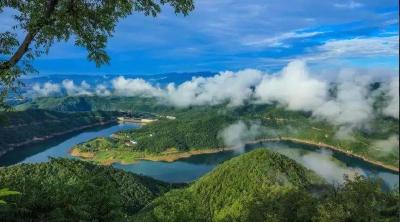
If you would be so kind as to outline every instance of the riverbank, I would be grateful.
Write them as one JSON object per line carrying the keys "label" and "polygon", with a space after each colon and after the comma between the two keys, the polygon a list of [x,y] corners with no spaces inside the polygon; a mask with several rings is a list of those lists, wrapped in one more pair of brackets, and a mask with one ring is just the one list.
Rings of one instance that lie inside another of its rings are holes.
{"label": "riverbank", "polygon": [[288,137],[281,137],[279,138],[269,138],[256,140],[252,141],[249,141],[245,144],[255,144],[263,142],[270,142],[277,141],[275,142],[283,141],[290,142],[307,145],[313,146],[315,147],[328,149],[345,155],[354,158],[356,158],[369,163],[376,166],[381,167],[387,170],[389,170],[393,172],[398,173],[400,172],[400,168],[392,166],[381,162],[380,161],[372,160],[366,157],[341,148],[320,142],[316,142],[308,140],[294,138]]}
{"label": "riverbank", "polygon": [[[117,162],[123,164],[131,164],[139,160],[162,161],[169,162],[173,162],[183,158],[187,158],[195,155],[216,153],[235,149],[233,148],[222,148],[214,149],[210,148],[206,149],[199,149],[182,152],[172,148],[158,154],[142,152],[134,152],[127,150],[105,150],[94,153],[95,152],[82,152],[75,148],[70,151],[71,156],[78,157],[105,165],[109,165]],[[247,141],[246,144],[255,144],[265,142],[289,142],[307,145],[317,148],[322,148],[331,150],[345,155],[354,158],[367,162],[375,166],[397,173],[399,173],[399,168],[374,160],[372,160],[364,156],[350,152],[350,151],[334,146],[320,142],[288,137],[280,137],[278,138],[268,138],[251,141]]]}
{"label": "riverbank", "polygon": [[10,152],[23,147],[26,146],[38,143],[43,142],[72,133],[74,133],[91,128],[101,126],[117,123],[116,119],[112,120],[106,121],[100,121],[96,123],[85,125],[67,130],[55,133],[42,137],[35,137],[31,139],[22,142],[11,144],[9,144],[7,149],[3,150],[0,151],[0,157]]}
{"label": "riverbank", "polygon": [[132,164],[140,160],[158,161],[171,162],[177,161],[177,160],[190,157],[195,155],[216,153],[229,150],[233,150],[233,148],[204,149],[200,149],[185,151],[179,151],[174,148],[167,149],[166,151],[157,154],[155,153],[150,153],[139,151],[133,151],[121,149],[109,150],[104,150],[96,152],[85,152],[81,151],[77,148],[70,149],[70,155],[76,157],[82,158],[82,159],[95,162],[104,165],[110,165],[114,163],[127,164]]}

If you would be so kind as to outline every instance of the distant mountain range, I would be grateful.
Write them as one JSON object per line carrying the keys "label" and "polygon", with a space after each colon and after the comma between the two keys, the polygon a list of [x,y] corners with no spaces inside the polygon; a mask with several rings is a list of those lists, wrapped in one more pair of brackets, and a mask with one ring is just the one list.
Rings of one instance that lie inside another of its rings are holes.
{"label": "distant mountain range", "polygon": [[130,74],[124,75],[126,74],[116,75],[115,74],[109,75],[94,75],[68,74],[66,75],[62,74],[34,76],[35,75],[27,76],[20,80],[24,83],[26,88],[30,88],[34,84],[38,83],[42,84],[48,82],[56,83],[60,83],[64,80],[68,79],[73,81],[76,83],[80,83],[84,81],[91,85],[102,84],[100,83],[108,84],[110,80],[111,80],[119,76],[123,76],[126,78],[140,78],[145,80],[154,84],[159,84],[162,86],[172,82],[176,84],[179,84],[192,79],[194,77],[210,77],[215,75],[217,73],[206,71],[198,72],[180,73],[176,72],[170,73],[154,74],[150,75]]}
{"label": "distant mountain range", "polygon": [[[124,76],[126,78],[133,78],[131,79],[139,78],[143,79],[152,84],[157,85],[164,87],[170,83],[180,84],[186,81],[190,80],[194,77],[210,77],[215,75],[215,72],[206,71],[202,71],[198,72],[183,72],[181,73],[177,72],[145,75],[141,74],[124,74],[118,75],[112,74],[106,75],[84,74],[86,75],[78,74],[64,74],[42,75],[31,75],[25,76],[20,79],[23,84],[23,86],[18,89],[19,94],[13,93],[15,92],[10,92],[8,99],[9,104],[17,104],[28,100],[26,93],[36,84],[42,85],[47,82],[55,84],[61,84],[63,80],[72,80],[75,84],[79,84],[83,82],[83,81],[92,86],[97,86],[95,85],[101,84],[107,87],[107,88],[111,88],[111,80],[120,76]],[[19,95],[23,95],[22,99]]]}

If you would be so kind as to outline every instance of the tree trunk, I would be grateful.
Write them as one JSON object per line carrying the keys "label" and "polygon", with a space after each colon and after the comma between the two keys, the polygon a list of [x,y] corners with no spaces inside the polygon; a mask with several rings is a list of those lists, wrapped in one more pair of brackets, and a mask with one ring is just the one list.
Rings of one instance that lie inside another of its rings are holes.
{"label": "tree trunk", "polygon": [[28,33],[25,37],[22,43],[12,57],[8,60],[7,64],[8,68],[10,68],[14,66],[23,56],[27,51],[30,44],[34,38],[36,34],[37,33],[33,33],[29,32]]}
{"label": "tree trunk", "polygon": [[49,0],[47,6],[47,8],[45,14],[43,18],[43,23],[41,26],[29,31],[28,32],[24,39],[22,43],[18,48],[17,50],[9,60],[0,65],[0,69],[6,70],[11,68],[17,64],[28,50],[29,46],[34,39],[37,34],[43,26],[47,25],[48,21],[50,21],[50,17],[54,11],[56,6],[58,2],[58,0]]}

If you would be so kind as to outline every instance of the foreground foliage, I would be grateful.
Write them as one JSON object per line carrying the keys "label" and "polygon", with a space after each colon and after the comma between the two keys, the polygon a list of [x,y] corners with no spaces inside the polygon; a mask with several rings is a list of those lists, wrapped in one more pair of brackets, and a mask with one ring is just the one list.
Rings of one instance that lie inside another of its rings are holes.
{"label": "foreground foliage", "polygon": [[171,191],[157,199],[132,218],[136,221],[397,221],[399,214],[399,195],[398,190],[386,193],[382,191],[378,181],[367,180],[361,177],[357,177],[353,180],[349,180],[342,186],[334,187],[324,184],[322,180],[313,173],[286,157],[263,149],[259,149],[232,159],[219,166],[210,173],[203,177],[187,188]]}
{"label": "foreground foliage", "polygon": [[[0,33],[0,108],[9,107],[4,101],[6,98],[9,90],[17,91],[19,84],[14,84],[21,75],[30,73],[35,71],[29,62],[43,54],[48,52],[53,43],[59,41],[67,41],[73,37],[75,46],[84,47],[88,52],[87,58],[98,66],[109,62],[109,57],[105,50],[108,40],[112,35],[116,25],[119,20],[135,12],[141,13],[147,16],[151,16],[156,17],[161,11],[162,5],[170,5],[176,14],[180,13],[186,15],[195,8],[192,0],[163,0],[159,1],[149,0],[137,0],[133,1],[127,0],[101,1],[66,0],[32,0],[28,1],[2,0],[0,3],[0,14],[5,9],[10,9],[17,14],[13,17],[15,21],[14,28]],[[21,42],[18,37],[21,32],[25,35]]]}
{"label": "foreground foliage", "polygon": [[8,196],[3,199],[9,204],[0,206],[0,215],[1,221],[119,221],[133,214],[146,205],[156,197],[169,190],[174,186],[150,178],[129,173],[109,167],[99,166],[76,160],[58,159],[52,159],[49,163],[31,164],[22,164],[4,168],[0,168],[0,187],[5,187],[20,192],[22,195]]}
{"label": "foreground foliage", "polygon": [[399,216],[399,192],[397,188],[392,191],[383,191],[379,181],[357,177],[348,180],[345,184],[338,186],[329,185],[314,173],[285,156],[263,149],[258,149],[232,159],[222,164],[187,187],[165,183],[149,178],[129,173],[106,166],[100,166],[76,160],[52,159],[49,163],[33,164],[23,164],[0,169],[0,187],[7,187],[22,194],[4,197],[7,204],[0,205],[0,217],[2,221],[138,221],[142,222],[159,221],[271,221],[397,221]]}
{"label": "foreground foliage", "polygon": [[[16,191],[12,191],[7,188],[4,188],[0,189],[0,198],[2,198],[13,195],[19,195],[20,193]],[[6,202],[4,200],[0,199],[0,205],[2,204],[6,204]]]}

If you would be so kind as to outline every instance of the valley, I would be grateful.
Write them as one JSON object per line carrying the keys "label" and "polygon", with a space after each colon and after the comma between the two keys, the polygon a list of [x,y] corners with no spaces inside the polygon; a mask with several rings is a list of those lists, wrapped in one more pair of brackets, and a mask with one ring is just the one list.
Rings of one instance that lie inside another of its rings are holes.
{"label": "valley", "polygon": [[[150,176],[171,182],[188,182],[194,180],[213,169],[219,162],[212,162],[213,158],[221,158],[226,160],[258,147],[269,147],[276,152],[282,152],[317,172],[319,168],[302,161],[308,156],[301,154],[285,153],[286,149],[303,150],[302,144],[308,148],[302,152],[323,156],[327,163],[331,160],[330,167],[341,173],[334,176],[332,181],[342,181],[343,175],[357,173],[361,175],[381,178],[390,187],[394,187],[398,178],[398,156],[395,151],[385,156],[374,156],[374,149],[370,146],[375,139],[384,138],[399,131],[395,120],[386,119],[385,129],[377,128],[375,132],[355,132],[352,139],[348,140],[339,139],[335,137],[337,128],[325,121],[314,119],[304,112],[287,111],[275,105],[248,105],[240,107],[229,108],[224,105],[184,108],[174,108],[163,104],[159,101],[147,98],[125,97],[104,97],[105,101],[109,102],[106,111],[115,113],[114,119],[123,115],[131,115],[128,107],[132,108],[137,119],[144,118],[155,121],[139,126],[135,124],[121,122],[117,125],[111,126],[110,130],[104,129],[105,134],[93,132],[89,137],[84,133],[75,139],[74,137],[59,144],[38,146],[31,150],[38,150],[30,153],[27,149],[11,153],[0,159],[0,163],[16,163],[21,162],[32,163],[48,161],[48,156],[57,157],[77,157],[96,164],[109,165]],[[64,97],[40,99],[30,104],[24,104],[25,109],[31,106],[45,108],[51,110],[64,110],[56,112],[72,113],[73,108],[85,113],[102,111],[104,107],[98,108],[102,103],[101,98],[91,97]],[[190,170],[182,174],[187,176],[179,177],[172,176],[158,167],[162,166],[169,168],[176,165],[176,174],[182,173],[180,165],[200,158],[204,167],[198,167],[194,165],[184,165]],[[233,129],[234,138],[225,138],[224,133],[228,129]],[[336,164],[337,160],[344,163],[344,167]],[[66,110],[59,107],[74,107]],[[320,176],[325,177],[324,172],[320,172]],[[379,131],[387,134],[375,134]],[[333,150],[333,154],[329,154],[329,150]],[[287,148],[278,148],[282,145]],[[47,102],[51,99],[51,105]]]}
{"label": "valley", "polygon": [[[0,169],[0,186],[10,187],[21,192],[21,195],[9,196],[6,201],[16,203],[14,207],[8,206],[0,207],[0,216],[5,217],[11,216],[17,220],[33,219],[38,220],[51,220],[55,218],[94,218],[127,221],[201,221],[205,220],[218,221],[225,217],[233,220],[258,221],[272,218],[284,222],[286,217],[300,221],[311,218],[315,221],[344,218],[351,220],[363,218],[376,220],[397,218],[397,209],[392,206],[399,202],[397,191],[381,191],[379,181],[357,177],[347,180],[340,186],[329,185],[324,179],[285,156],[265,149],[257,149],[250,152],[231,159],[224,162],[210,172],[189,185],[166,183],[106,166],[100,166],[77,160],[59,159],[51,159],[50,162],[37,164],[20,164]],[[363,208],[355,207],[360,200],[368,204]],[[341,215],[341,208],[351,211],[352,214]],[[377,205],[372,206],[372,199]],[[370,195],[363,195],[366,191]],[[38,198],[42,199],[38,205]]]}
{"label": "valley", "polygon": [[[327,121],[315,118],[306,112],[287,110],[276,104],[248,104],[237,107],[230,107],[225,104],[182,108],[172,107],[155,98],[127,97],[82,97],[44,98],[16,106],[15,115],[26,116],[26,120],[20,121],[8,117],[9,124],[4,126],[3,130],[16,130],[23,127],[23,132],[48,133],[35,130],[37,126],[70,123],[82,131],[75,132],[72,128],[65,135],[56,128],[48,127],[56,137],[47,136],[41,141],[8,152],[0,158],[0,164],[10,166],[0,167],[0,187],[8,187],[23,194],[6,198],[7,202],[17,203],[17,208],[0,208],[0,214],[13,215],[20,219],[37,217],[51,219],[55,214],[57,218],[119,218],[130,221],[201,221],[205,220],[219,221],[223,218],[233,220],[256,221],[271,218],[282,222],[286,218],[313,218],[316,222],[339,216],[330,208],[331,204],[340,205],[354,213],[343,217],[394,218],[396,214],[391,207],[398,199],[398,149],[376,156],[378,147],[374,147],[375,141],[386,138],[399,132],[398,120],[379,116],[372,122],[374,131],[355,130],[347,137],[338,137],[339,128]],[[375,211],[367,215],[363,210],[350,207],[366,192],[379,199],[381,207],[367,206]],[[58,197],[41,203],[42,212],[34,203],[40,195]],[[105,123],[110,124],[86,129],[87,122],[81,120],[94,115],[94,125]],[[93,191],[102,193],[99,201],[89,207],[85,205],[93,201],[90,196]],[[75,212],[67,208],[60,209],[64,202],[73,203],[82,210]],[[97,211],[103,201],[108,203],[101,216]],[[271,206],[274,202],[273,214],[262,213]],[[29,138],[32,134],[19,134],[18,139]],[[291,208],[301,209],[301,214],[286,210]],[[40,185],[45,182],[49,188],[39,191]],[[79,193],[80,198],[67,197],[72,193]],[[47,169],[53,171],[51,175],[46,174]],[[30,209],[23,213],[20,209]],[[128,188],[121,188],[125,183]]]}
{"label": "valley", "polygon": [[[380,147],[375,147],[375,141],[387,138],[399,132],[398,120],[378,116],[371,124],[374,130],[366,131],[359,130],[352,133],[345,138],[341,138],[337,136],[340,129],[326,121],[313,118],[307,112],[288,111],[275,105],[251,105],[235,108],[227,108],[223,105],[217,106],[196,107],[181,109],[173,108],[160,104],[156,101],[142,101],[145,99],[126,98],[125,107],[130,103],[138,106],[137,111],[144,111],[159,115],[171,115],[177,119],[169,119],[164,117],[158,118],[158,121],[148,124],[138,129],[116,133],[112,138],[98,138],[73,148],[74,156],[84,156],[89,160],[100,163],[106,163],[121,162],[132,163],[140,159],[167,160],[174,160],[197,153],[219,151],[230,149],[237,144],[226,144],[221,133],[225,128],[238,124],[246,130],[257,126],[256,132],[249,136],[238,136],[236,143],[244,144],[256,140],[289,140],[329,149],[364,160],[391,170],[398,171],[399,159],[397,150],[378,155]],[[85,98],[89,104],[96,104],[95,100]],[[111,104],[109,110],[117,109],[119,101],[113,109]],[[96,107],[96,105],[90,105],[87,107]],[[124,157],[123,162],[118,157]]]}
{"label": "valley", "polygon": [[0,222],[350,222],[398,222],[400,217],[400,186],[399,5],[397,1],[336,0],[332,1],[307,0],[284,2],[280,1],[184,0],[24,0],[0,0]]}

